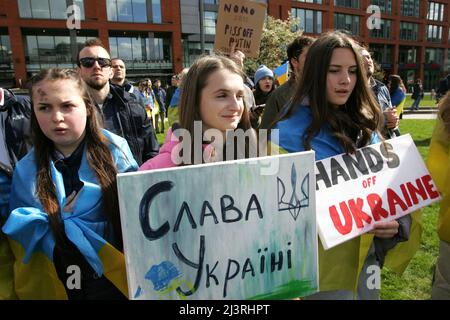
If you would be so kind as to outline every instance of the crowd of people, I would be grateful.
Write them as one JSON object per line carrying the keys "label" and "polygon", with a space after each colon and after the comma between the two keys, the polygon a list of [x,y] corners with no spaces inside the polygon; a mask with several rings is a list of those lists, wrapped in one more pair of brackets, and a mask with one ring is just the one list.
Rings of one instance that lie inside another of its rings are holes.
{"label": "crowd of people", "polygon": [[[127,299],[128,295],[116,180],[117,173],[151,170],[220,161],[228,154],[227,133],[242,129],[252,134],[241,153],[232,152],[234,159],[249,158],[252,144],[257,144],[257,130],[264,129],[277,130],[278,139],[271,142],[285,153],[314,150],[317,161],[343,153],[352,154],[359,148],[399,136],[398,124],[405,99],[405,90],[401,78],[395,75],[390,76],[387,86],[374,78],[375,64],[368,50],[344,32],[334,31],[323,34],[317,39],[301,35],[286,47],[291,73],[289,80],[278,88],[273,71],[263,64],[255,71],[254,82],[244,73],[244,54],[233,48],[230,56],[212,55],[199,57],[189,68],[171,78],[171,86],[164,91],[159,80],[142,79],[135,86],[126,79],[126,67],[123,60],[111,57],[98,39],[88,40],[78,53],[76,70],[54,68],[42,71],[30,81],[30,101],[23,97],[19,98],[7,90],[1,90],[0,171],[0,299]],[[397,220],[375,223],[373,231],[325,251],[319,241],[319,292],[303,299],[379,299],[379,289],[367,287],[368,266],[384,266],[390,258],[408,262],[414,252],[404,246],[399,250],[397,243],[416,243],[411,230],[418,221],[410,214]],[[449,164],[450,136],[450,93],[441,100],[439,119],[430,147],[429,167],[443,197],[438,232],[441,240],[432,297],[436,299],[450,299],[450,168]],[[172,153],[186,140],[179,137],[180,128],[192,136],[188,143],[202,142],[202,158],[193,154],[177,162]],[[67,269],[74,265],[80,266],[82,274],[81,286],[71,286]],[[416,83],[414,109],[421,101],[423,90],[419,79]],[[221,133],[223,139],[212,139],[204,134],[210,128]],[[166,133],[164,145],[159,146],[156,133]],[[195,127],[199,122],[203,128],[200,132]]]}

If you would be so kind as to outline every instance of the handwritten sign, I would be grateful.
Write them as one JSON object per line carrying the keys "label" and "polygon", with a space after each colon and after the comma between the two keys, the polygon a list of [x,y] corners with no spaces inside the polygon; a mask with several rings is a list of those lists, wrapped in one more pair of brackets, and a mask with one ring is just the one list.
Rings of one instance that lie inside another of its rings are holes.
{"label": "handwritten sign", "polygon": [[369,231],[373,229],[374,222],[383,221],[390,221],[401,217],[440,200],[440,196],[434,183],[410,135],[403,136],[357,150],[354,156],[343,154],[316,162],[316,188],[318,201],[317,206],[319,234],[324,248],[328,249]]}
{"label": "handwritten sign", "polygon": [[[267,157],[250,160],[242,160],[133,173],[119,174],[118,181],[120,207],[130,299],[264,299],[290,298],[312,294],[318,290],[317,243],[315,208],[314,152],[305,152],[274,157]],[[279,163],[279,171],[272,175],[261,175],[261,168],[269,162]]]}
{"label": "handwritten sign", "polygon": [[236,49],[241,51],[248,57],[257,57],[259,52],[261,37],[266,11],[266,4],[247,0],[221,0],[219,6],[214,49],[226,54],[230,53],[230,49],[234,44]]}

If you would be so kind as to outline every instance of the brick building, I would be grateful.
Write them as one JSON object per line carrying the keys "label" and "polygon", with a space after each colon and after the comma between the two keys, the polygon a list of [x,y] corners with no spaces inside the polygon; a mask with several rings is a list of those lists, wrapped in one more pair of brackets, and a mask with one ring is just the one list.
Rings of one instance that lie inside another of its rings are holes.
{"label": "brick building", "polygon": [[[112,57],[117,56],[126,61],[129,77],[133,79],[150,76],[168,79],[171,74],[189,65],[201,52],[201,40],[203,36],[205,52],[212,52],[217,14],[218,0],[2,0],[0,4],[0,86],[17,86],[39,70],[50,66],[73,67],[78,48],[87,38],[99,37],[109,49]],[[369,46],[375,58],[388,73],[400,74],[406,83],[418,77],[424,80],[425,89],[434,88],[440,77],[450,71],[449,30],[449,0],[267,0],[262,2],[268,3],[268,14],[274,17],[285,19],[289,13],[300,18],[300,28],[310,35],[317,35],[328,30],[347,29]],[[373,4],[381,11],[380,26],[371,24],[374,11],[366,9]],[[78,26],[73,9],[74,4],[79,10],[81,20]],[[204,12],[203,19],[200,24],[200,6]],[[199,33],[202,26],[205,33]]]}

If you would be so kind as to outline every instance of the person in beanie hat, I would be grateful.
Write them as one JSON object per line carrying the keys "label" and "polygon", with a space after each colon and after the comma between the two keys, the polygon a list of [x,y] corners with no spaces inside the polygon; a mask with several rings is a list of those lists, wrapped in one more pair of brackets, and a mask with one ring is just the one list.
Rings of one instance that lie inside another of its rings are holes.
{"label": "person in beanie hat", "polygon": [[275,89],[274,80],[274,75],[272,71],[266,65],[260,65],[255,73],[255,88],[253,92],[257,106],[265,104],[271,92]]}

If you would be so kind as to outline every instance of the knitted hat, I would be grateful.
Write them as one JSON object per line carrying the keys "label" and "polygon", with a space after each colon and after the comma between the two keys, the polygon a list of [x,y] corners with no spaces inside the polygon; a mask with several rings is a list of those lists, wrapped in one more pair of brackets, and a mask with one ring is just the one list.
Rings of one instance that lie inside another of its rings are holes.
{"label": "knitted hat", "polygon": [[263,78],[267,76],[271,77],[273,80],[274,76],[272,70],[271,70],[267,67],[265,65],[260,65],[255,73],[255,84],[256,84]]}

